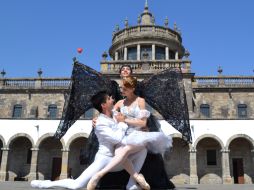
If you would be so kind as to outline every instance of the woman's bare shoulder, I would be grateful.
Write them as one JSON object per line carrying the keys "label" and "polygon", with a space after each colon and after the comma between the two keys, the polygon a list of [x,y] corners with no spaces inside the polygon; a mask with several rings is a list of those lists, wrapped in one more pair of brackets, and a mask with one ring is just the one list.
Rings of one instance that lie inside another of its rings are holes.
{"label": "woman's bare shoulder", "polygon": [[122,105],[124,100],[120,100],[113,106],[116,108],[121,107],[121,105]]}
{"label": "woman's bare shoulder", "polygon": [[141,97],[138,97],[138,103],[145,103],[145,99]]}

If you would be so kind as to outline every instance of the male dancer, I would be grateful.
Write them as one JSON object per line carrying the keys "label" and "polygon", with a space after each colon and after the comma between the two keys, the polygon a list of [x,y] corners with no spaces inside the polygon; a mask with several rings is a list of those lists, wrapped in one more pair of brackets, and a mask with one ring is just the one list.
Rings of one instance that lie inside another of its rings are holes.
{"label": "male dancer", "polygon": [[[32,187],[43,188],[58,187],[62,187],[70,189],[78,189],[86,186],[91,177],[96,173],[106,166],[111,160],[114,155],[115,145],[119,143],[122,139],[125,134],[125,131],[128,125],[121,123],[124,121],[124,117],[116,116],[117,123],[112,117],[112,111],[114,102],[112,98],[108,96],[106,92],[100,92],[94,96],[93,95],[92,101],[93,105],[100,113],[96,123],[95,132],[99,142],[99,148],[97,153],[96,153],[94,162],[76,179],[65,179],[56,181],[52,181],[46,180],[47,181],[38,180],[34,180],[30,183]],[[147,153],[146,149],[142,149],[142,150],[132,155],[128,158],[132,163],[135,171],[139,172],[142,166]],[[138,189],[137,185],[133,178],[130,178],[128,183],[126,187],[129,190]],[[124,167],[120,166],[114,169],[116,171],[120,171]],[[135,178],[138,176],[134,176]]]}

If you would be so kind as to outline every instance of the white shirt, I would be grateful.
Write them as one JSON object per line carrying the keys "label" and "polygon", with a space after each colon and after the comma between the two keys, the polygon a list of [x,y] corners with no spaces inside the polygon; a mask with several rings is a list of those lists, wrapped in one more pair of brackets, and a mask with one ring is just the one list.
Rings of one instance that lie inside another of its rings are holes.
{"label": "white shirt", "polygon": [[102,113],[101,112],[96,122],[95,131],[95,133],[98,139],[99,143],[99,148],[97,153],[99,153],[108,156],[114,156],[115,145],[121,142],[125,134],[127,127],[128,127],[127,124],[126,124],[122,122],[117,123],[114,119]]}

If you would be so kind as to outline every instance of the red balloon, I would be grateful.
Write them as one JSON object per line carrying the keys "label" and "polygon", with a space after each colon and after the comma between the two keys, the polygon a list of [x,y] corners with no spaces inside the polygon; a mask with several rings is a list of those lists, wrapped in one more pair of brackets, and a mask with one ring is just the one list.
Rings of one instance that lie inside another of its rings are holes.
{"label": "red balloon", "polygon": [[80,53],[82,53],[83,49],[84,48],[77,48],[77,52]]}

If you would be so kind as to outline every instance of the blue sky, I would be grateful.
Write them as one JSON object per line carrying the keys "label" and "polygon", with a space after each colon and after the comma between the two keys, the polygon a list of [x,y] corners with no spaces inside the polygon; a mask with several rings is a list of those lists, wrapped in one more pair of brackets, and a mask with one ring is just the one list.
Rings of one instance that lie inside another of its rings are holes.
{"label": "blue sky", "polygon": [[[130,25],[136,25],[138,16],[144,9],[145,0],[32,0],[0,0],[0,70],[5,69],[7,73],[6,77],[36,77],[38,68],[42,68],[44,77],[69,77],[72,69],[72,57],[77,55],[76,50],[79,46],[84,49],[83,54],[79,55],[79,60],[99,71],[101,56],[103,52],[108,50],[111,44],[112,32],[117,23],[122,29],[124,25],[124,20],[127,16]],[[182,32],[183,44],[191,53],[190,59],[192,60],[192,71],[198,76],[213,75],[217,75],[217,69],[219,65],[223,68],[223,75],[254,75],[254,62],[253,58],[254,48],[254,1],[250,0],[154,0],[148,0],[149,10],[154,14],[157,25],[163,25],[165,17],[168,16],[170,29],[175,21]]]}

